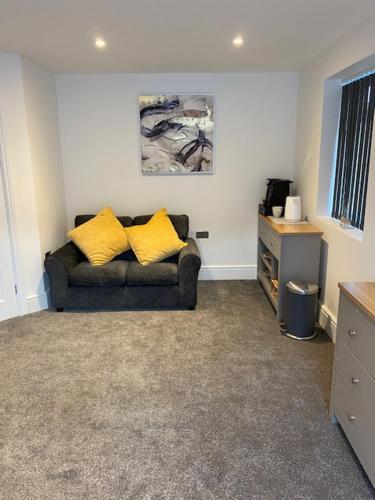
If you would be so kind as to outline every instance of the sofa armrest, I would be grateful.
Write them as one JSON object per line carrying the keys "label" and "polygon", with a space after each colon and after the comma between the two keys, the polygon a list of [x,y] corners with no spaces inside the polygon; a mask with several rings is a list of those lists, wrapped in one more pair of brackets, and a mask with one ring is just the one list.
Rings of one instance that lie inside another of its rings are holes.
{"label": "sofa armrest", "polygon": [[181,306],[193,309],[195,307],[197,300],[197,286],[198,276],[201,265],[201,260],[199,250],[194,239],[187,238],[186,241],[189,245],[180,251],[178,262],[178,273],[179,293],[180,297],[179,301]]}
{"label": "sofa armrest", "polygon": [[69,285],[69,273],[80,261],[80,253],[77,247],[71,242],[69,242],[62,247],[46,257],[45,262],[45,268],[49,277],[50,282],[51,302],[53,307],[61,308],[64,307],[64,301]]}
{"label": "sofa armrest", "polygon": [[185,270],[185,267],[198,266],[197,271],[199,272],[201,261],[199,250],[197,244],[195,240],[191,238],[187,238],[185,242],[189,244],[180,251],[178,262],[179,273]]}

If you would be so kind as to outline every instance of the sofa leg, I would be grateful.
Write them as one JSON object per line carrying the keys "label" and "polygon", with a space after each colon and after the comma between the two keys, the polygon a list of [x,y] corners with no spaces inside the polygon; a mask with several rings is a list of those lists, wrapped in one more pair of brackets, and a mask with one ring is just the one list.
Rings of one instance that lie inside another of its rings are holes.
{"label": "sofa leg", "polygon": [[56,312],[63,312],[64,310],[64,308],[62,307],[57,307],[56,310]]}
{"label": "sofa leg", "polygon": [[187,309],[191,310],[195,310],[196,308],[195,304],[194,306],[189,306],[189,308]]}

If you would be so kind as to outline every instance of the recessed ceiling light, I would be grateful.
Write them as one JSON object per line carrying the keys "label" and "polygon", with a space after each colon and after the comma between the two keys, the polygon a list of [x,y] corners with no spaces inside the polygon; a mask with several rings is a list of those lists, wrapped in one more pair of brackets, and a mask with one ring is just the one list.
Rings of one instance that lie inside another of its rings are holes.
{"label": "recessed ceiling light", "polygon": [[105,40],[99,37],[95,39],[95,46],[99,49],[103,49],[105,48],[107,44]]}
{"label": "recessed ceiling light", "polygon": [[232,44],[236,47],[241,47],[244,43],[244,41],[241,35],[237,35],[232,41]]}

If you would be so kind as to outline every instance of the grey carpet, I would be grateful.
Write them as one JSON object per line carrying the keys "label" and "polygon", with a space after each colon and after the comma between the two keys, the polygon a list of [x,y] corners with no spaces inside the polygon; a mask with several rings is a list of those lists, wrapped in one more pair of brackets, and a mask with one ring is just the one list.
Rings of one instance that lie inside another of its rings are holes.
{"label": "grey carpet", "polygon": [[337,426],[331,424],[327,415],[333,347],[324,333],[312,342],[300,343],[281,336],[272,310],[257,282],[204,282],[199,284],[199,303],[197,311],[65,313],[43,312],[0,323],[0,497],[6,499],[363,499],[373,498],[373,492],[349,446]]}

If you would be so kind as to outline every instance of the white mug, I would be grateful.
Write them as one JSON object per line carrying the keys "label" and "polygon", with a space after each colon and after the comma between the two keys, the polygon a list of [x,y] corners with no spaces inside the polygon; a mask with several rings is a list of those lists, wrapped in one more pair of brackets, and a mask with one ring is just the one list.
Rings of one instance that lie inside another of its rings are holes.
{"label": "white mug", "polygon": [[282,214],[283,208],[282,206],[273,206],[272,209],[272,213],[274,217],[279,218],[280,218]]}

